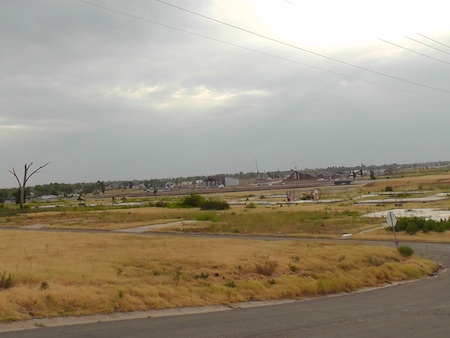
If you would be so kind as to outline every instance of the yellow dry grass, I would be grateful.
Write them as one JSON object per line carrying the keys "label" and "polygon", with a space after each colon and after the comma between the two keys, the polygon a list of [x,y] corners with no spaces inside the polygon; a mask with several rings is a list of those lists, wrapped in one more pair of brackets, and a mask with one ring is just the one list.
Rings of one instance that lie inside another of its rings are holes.
{"label": "yellow dry grass", "polygon": [[45,317],[79,315],[214,304],[227,304],[238,301],[308,297],[332,293],[352,291],[365,286],[377,286],[391,281],[418,278],[431,273],[437,268],[436,263],[416,257],[406,258],[400,255],[393,249],[382,247],[368,247],[356,245],[333,245],[321,243],[306,243],[291,241],[270,241],[225,239],[178,238],[115,234],[83,234],[28,232],[3,230],[0,239],[1,254],[0,263],[2,271],[11,275],[14,283],[13,287],[0,291],[0,321]]}
{"label": "yellow dry grass", "polygon": [[400,177],[385,179],[378,179],[365,185],[364,188],[370,191],[381,191],[388,185],[392,186],[395,191],[408,190],[417,190],[440,189],[448,189],[450,186],[450,173],[443,174],[418,176]]}
{"label": "yellow dry grass", "polygon": [[146,207],[140,208],[93,211],[51,211],[34,213],[20,214],[17,216],[9,217],[3,220],[0,219],[0,224],[4,225],[23,226],[38,224],[42,224],[49,228],[82,229],[109,230],[128,228],[146,225],[170,223],[182,219],[189,219],[194,211],[187,209],[151,208]]}

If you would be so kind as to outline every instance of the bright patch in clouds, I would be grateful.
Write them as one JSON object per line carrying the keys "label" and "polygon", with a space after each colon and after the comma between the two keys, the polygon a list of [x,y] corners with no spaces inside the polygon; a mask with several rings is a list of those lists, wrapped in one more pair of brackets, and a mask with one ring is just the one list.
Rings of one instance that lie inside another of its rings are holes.
{"label": "bright patch in clouds", "polygon": [[40,127],[33,126],[20,124],[15,124],[11,125],[0,125],[0,130],[2,130],[5,132],[16,132],[35,131],[42,131],[44,130]]}
{"label": "bright patch in clouds", "polygon": [[326,0],[310,1],[293,0],[289,1],[269,1],[251,0],[251,7],[263,26],[278,39],[294,41],[304,44],[316,46],[330,46],[366,43],[379,37],[392,39],[401,38],[406,34],[425,33],[442,30],[448,28],[448,16],[447,5],[441,0],[434,0],[425,2],[414,0],[384,0],[372,2],[357,0],[330,1]]}

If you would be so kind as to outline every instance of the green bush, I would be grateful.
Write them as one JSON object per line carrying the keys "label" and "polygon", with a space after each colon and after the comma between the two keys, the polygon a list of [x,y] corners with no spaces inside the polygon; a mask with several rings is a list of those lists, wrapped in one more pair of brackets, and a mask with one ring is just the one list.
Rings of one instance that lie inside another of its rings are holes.
{"label": "green bush", "polygon": [[394,190],[392,186],[388,185],[390,186],[386,186],[384,189],[385,192],[392,192]]}
{"label": "green bush", "polygon": [[226,210],[230,209],[229,204],[225,201],[213,199],[206,199],[202,196],[198,194],[191,194],[184,197],[179,201],[174,204],[176,207],[185,208],[193,208],[197,207],[203,210]]}
{"label": "green bush", "polygon": [[414,251],[411,247],[407,246],[401,246],[397,248],[397,250],[401,255],[406,256],[408,257],[413,255]]}
{"label": "green bush", "polygon": [[445,222],[441,220],[440,222],[435,222],[433,225],[433,231],[438,232],[443,232],[449,229],[450,229],[449,222]]}
{"label": "green bush", "polygon": [[199,221],[206,221],[217,222],[217,215],[216,215],[212,213],[201,213],[197,215],[195,219]]}
{"label": "green bush", "polygon": [[[407,217],[405,218],[399,218],[395,226],[395,231],[404,231],[411,235],[415,234],[419,231],[426,233],[431,231],[438,232],[443,232],[450,229],[450,220],[444,220],[436,221],[431,219],[427,219],[416,217]],[[389,227],[390,228],[385,228],[389,231],[393,230]]]}
{"label": "green bush", "polygon": [[297,272],[299,270],[298,266],[293,264],[289,263],[289,265],[288,265],[290,270],[293,272]]}
{"label": "green bush", "polygon": [[419,227],[418,226],[416,223],[412,223],[408,224],[405,230],[409,235],[413,235],[417,233],[419,231]]}
{"label": "green bush", "polygon": [[248,209],[252,209],[257,207],[258,206],[254,203],[249,203],[245,205],[245,208]]}
{"label": "green bush", "polygon": [[201,207],[201,205],[205,202],[205,198],[202,196],[198,194],[189,194],[191,195],[184,196],[180,202],[179,201],[179,205],[180,207],[189,208]]}
{"label": "green bush", "polygon": [[168,206],[166,202],[159,200],[155,202],[154,205],[156,207],[166,207]]}
{"label": "green bush", "polygon": [[203,210],[226,210],[230,209],[230,208],[229,204],[225,201],[210,199],[206,200],[200,205],[200,207]]}

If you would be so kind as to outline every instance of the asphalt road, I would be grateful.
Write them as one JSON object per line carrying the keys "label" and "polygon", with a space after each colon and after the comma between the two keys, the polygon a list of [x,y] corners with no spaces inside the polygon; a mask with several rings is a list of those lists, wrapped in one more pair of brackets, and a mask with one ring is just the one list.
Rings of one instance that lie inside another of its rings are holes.
{"label": "asphalt road", "polygon": [[[414,282],[357,293],[314,299],[281,305],[240,309],[202,314],[162,317],[55,327],[43,327],[29,330],[1,333],[0,337],[109,337],[288,337],[450,337],[450,273],[444,271],[437,276]],[[450,244],[430,244],[408,243],[417,253],[441,262],[446,266],[450,266]]]}

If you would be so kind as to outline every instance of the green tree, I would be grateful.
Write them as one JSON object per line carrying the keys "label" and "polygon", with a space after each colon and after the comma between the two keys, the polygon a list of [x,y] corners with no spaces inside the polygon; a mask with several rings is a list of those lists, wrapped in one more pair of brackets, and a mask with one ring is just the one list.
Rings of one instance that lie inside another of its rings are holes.
{"label": "green tree", "polygon": [[0,204],[4,204],[8,196],[8,194],[6,190],[2,189],[0,191]]}
{"label": "green tree", "polygon": [[105,186],[104,181],[100,181],[96,182],[100,185],[100,189],[102,194],[106,193],[105,192]]}

